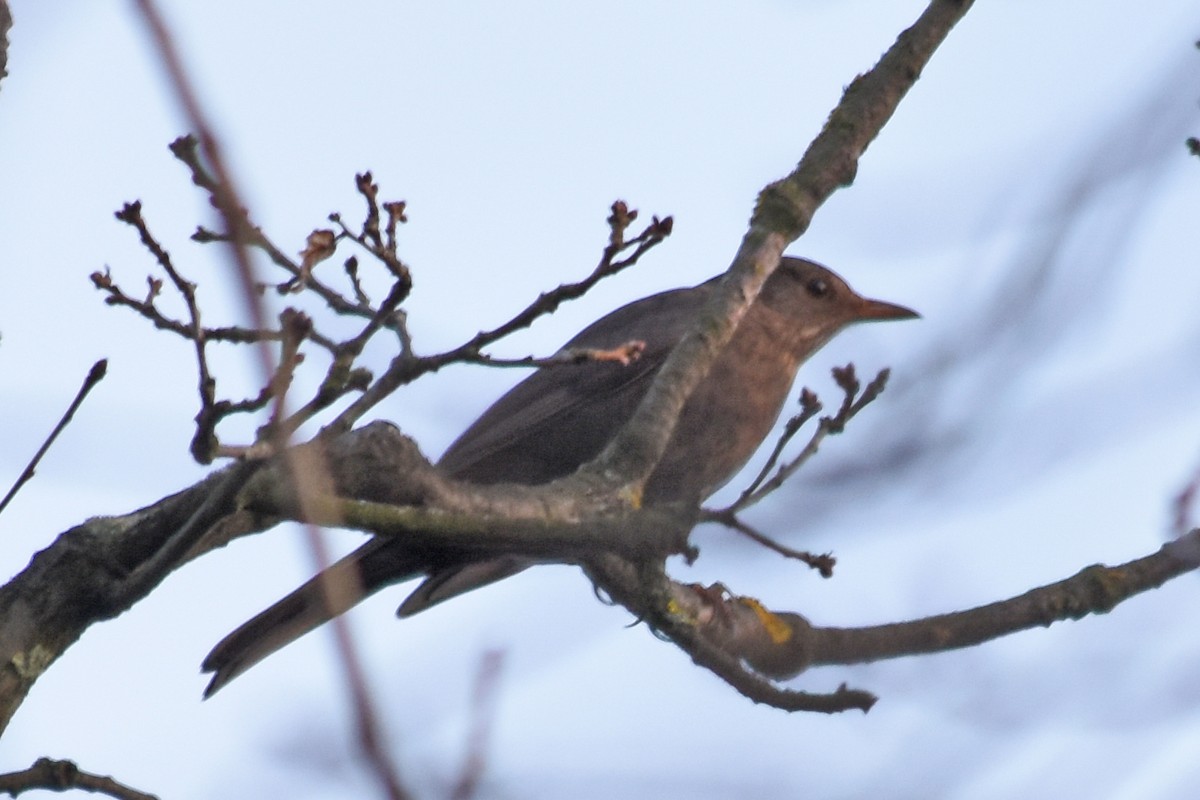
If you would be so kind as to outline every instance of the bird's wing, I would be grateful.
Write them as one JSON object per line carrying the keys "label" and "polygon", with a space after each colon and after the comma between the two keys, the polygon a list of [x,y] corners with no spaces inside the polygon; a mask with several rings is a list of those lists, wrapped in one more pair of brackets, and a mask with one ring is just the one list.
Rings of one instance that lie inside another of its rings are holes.
{"label": "bird's wing", "polygon": [[450,446],[438,464],[451,475],[479,483],[513,482],[529,484],[543,483],[567,474],[597,455],[631,414],[649,388],[656,373],[689,326],[708,295],[707,285],[670,291],[628,304],[593,324],[569,341],[563,348],[613,348],[632,340],[642,340],[646,346],[639,359],[628,365],[610,362],[588,362],[540,369],[504,395]]}

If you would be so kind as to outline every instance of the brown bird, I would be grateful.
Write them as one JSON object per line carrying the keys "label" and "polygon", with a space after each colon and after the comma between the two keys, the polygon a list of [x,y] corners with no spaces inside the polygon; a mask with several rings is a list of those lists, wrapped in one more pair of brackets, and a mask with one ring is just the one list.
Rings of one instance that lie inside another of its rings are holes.
{"label": "brown bird", "polygon": [[[859,296],[838,276],[812,261],[784,257],[709,372],[688,399],[661,460],[644,487],[643,505],[675,501],[700,502],[733,478],[767,436],[779,416],[800,365],[845,326],[862,321],[909,319],[919,315],[904,307]],[[447,449],[437,466],[452,477],[480,484],[507,482],[537,485],[568,475],[597,455],[635,411],[670,352],[687,331],[713,291],[719,277],[693,287],[664,292],[630,303],[592,324],[568,342],[564,348],[611,349],[636,339],[646,342],[640,358],[628,365],[598,361],[540,369],[500,398]],[[446,599],[516,573],[532,563],[516,557],[466,561],[459,557],[421,552],[411,544],[381,537],[370,541],[328,569],[345,589],[333,608],[326,606],[316,577],[227,636],[205,659],[202,670],[214,673],[206,697],[263,658],[384,587],[422,575],[427,579],[399,606],[398,615],[409,616]]]}

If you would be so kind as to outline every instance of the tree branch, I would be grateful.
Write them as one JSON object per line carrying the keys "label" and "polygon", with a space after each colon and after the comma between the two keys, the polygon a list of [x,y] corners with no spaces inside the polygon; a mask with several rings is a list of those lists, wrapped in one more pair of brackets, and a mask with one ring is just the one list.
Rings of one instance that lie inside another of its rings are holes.
{"label": "tree branch", "polygon": [[817,627],[795,612],[769,610],[753,598],[731,595],[721,586],[705,587],[675,583],[662,572],[638,568],[611,555],[587,561],[586,570],[598,586],[644,621],[751,700],[786,710],[833,712],[856,708],[867,711],[876,699],[869,693],[841,686],[831,694],[812,694],[784,689],[767,679],[789,679],[814,666],[847,665],[969,647],[1023,630],[1110,611],[1123,601],[1200,567],[1200,527],[1160,548],[1156,553],[1113,567],[1093,564],[1070,578],[977,608],[900,623],[859,628]]}
{"label": "tree branch", "polygon": [[[551,562],[582,564],[597,586],[751,699],[783,708],[828,711],[870,707],[870,694],[842,688],[827,696],[798,693],[775,686],[767,679],[789,677],[813,665],[855,663],[968,646],[1026,628],[1108,611],[1122,601],[1200,565],[1200,529],[1163,547],[1157,554],[1116,567],[1090,567],[1070,579],[980,608],[909,622],[855,629],[815,627],[797,613],[770,611],[751,598],[733,596],[718,587],[705,588],[671,582],[662,568],[665,555],[686,550],[686,536],[695,520],[685,510],[659,507],[617,516],[588,516],[588,505],[580,500],[546,504],[544,487],[477,487],[444,478],[394,426],[376,422],[335,441],[303,446],[300,450],[323,447],[338,500],[318,507],[338,516],[339,523],[397,537],[419,533],[412,546],[431,553],[504,553]],[[92,623],[117,615],[146,594],[174,567],[237,537],[264,529],[300,513],[290,495],[296,492],[282,457],[259,468],[235,498],[229,492],[245,465],[220,470],[189,489],[124,517],[95,518],[63,534],[0,592],[0,730],[41,673]],[[183,554],[175,533],[181,529],[192,546]]]}
{"label": "tree branch", "polygon": [[837,189],[850,184],[856,173],[858,159],[882,129],[935,51],[972,4],[972,0],[933,0],[914,25],[902,33],[871,71],[854,79],[793,172],[762,190],[743,241],[723,281],[691,331],[673,351],[634,416],[587,469],[595,476],[615,476],[627,486],[640,486],[651,473],[664,452],[684,403],[706,374],[779,261],[784,249],[806,230],[816,209]]}
{"label": "tree branch", "polygon": [[[331,479],[339,496],[481,516],[493,525],[498,519],[558,521],[576,533],[614,518],[615,510],[642,519],[627,507],[638,493],[613,490],[640,486],[660,458],[683,402],[704,374],[777,263],[785,245],[803,232],[817,206],[854,175],[858,159],[970,2],[935,0],[915,25],[903,34],[873,70],[855,80],[793,173],[764,189],[733,266],[694,330],[674,351],[636,415],[595,462],[573,476],[543,487],[489,487],[465,490],[440,477],[408,442],[386,455],[408,461],[405,469],[362,470],[382,453],[353,446],[369,436],[338,435],[337,425],[327,427],[319,445],[328,449]],[[0,722],[4,725],[40,673],[93,622],[119,612],[145,594],[173,566],[241,533],[261,529],[277,520],[269,504],[263,508],[239,507],[228,492],[217,492],[228,470],[220,471],[190,489],[126,517],[91,520],[61,537],[0,593]],[[248,298],[254,293],[242,245],[253,233],[225,175],[210,131],[198,124],[201,141],[216,167],[214,196],[231,233]],[[660,569],[665,554],[687,549],[675,536],[695,522],[694,512],[680,514],[678,526],[666,525],[668,535],[640,553],[607,548],[605,557],[634,565],[634,570]],[[671,629],[669,584],[658,588],[662,606],[630,594],[629,606],[660,628]],[[169,42],[146,1],[142,5],[165,48],[167,60],[190,117],[199,123],[199,109],[187,90]],[[414,367],[411,357],[377,381],[352,407],[398,386],[411,370],[436,369],[436,361]],[[259,471],[245,489],[268,482],[281,494],[298,491],[273,468]],[[726,671],[704,652],[700,642],[690,650],[698,661]],[[172,535],[183,528],[188,548],[169,544]],[[597,582],[616,596],[624,595],[601,575]],[[202,521],[207,531],[199,542],[191,543]],[[555,555],[574,561],[582,556],[575,550]],[[367,225],[364,235],[373,243],[378,238]],[[513,541],[513,547],[528,547],[530,540]],[[509,325],[525,320],[525,311]],[[469,546],[488,546],[482,539]]]}
{"label": "tree branch", "polygon": [[1107,613],[1126,600],[1200,567],[1200,527],[1166,544],[1155,553],[1112,567],[1098,564],[1086,567],[1072,577],[1034,589],[1012,598],[971,609],[907,622],[861,628],[812,628],[809,646],[810,666],[867,662],[885,658],[939,652],[971,646],[1033,627],[1045,627],[1055,622],[1080,619],[1089,615]]}
{"label": "tree branch", "polygon": [[25,770],[0,775],[0,792],[15,797],[25,791],[40,789],[60,792],[78,789],[94,793],[101,793],[120,800],[158,800],[156,796],[141,792],[117,781],[111,777],[84,772],[73,761],[39,758],[31,767]]}

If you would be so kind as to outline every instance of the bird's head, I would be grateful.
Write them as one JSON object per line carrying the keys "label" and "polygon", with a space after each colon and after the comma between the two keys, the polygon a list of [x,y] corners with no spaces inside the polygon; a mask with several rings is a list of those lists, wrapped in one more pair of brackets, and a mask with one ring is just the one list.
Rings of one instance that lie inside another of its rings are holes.
{"label": "bird's head", "polygon": [[821,346],[845,326],[860,322],[913,319],[921,315],[907,307],[879,300],[865,298],[855,292],[841,277],[816,262],[785,256],[762,290],[758,301],[788,319],[791,337],[803,352],[802,358]]}

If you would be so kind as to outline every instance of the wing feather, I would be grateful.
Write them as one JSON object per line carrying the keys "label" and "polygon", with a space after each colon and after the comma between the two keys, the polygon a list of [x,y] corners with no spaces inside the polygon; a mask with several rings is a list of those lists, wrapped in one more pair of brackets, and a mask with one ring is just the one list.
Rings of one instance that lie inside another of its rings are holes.
{"label": "wing feather", "polygon": [[540,369],[504,395],[449,447],[438,464],[451,475],[479,483],[513,482],[529,484],[544,483],[570,473],[597,455],[631,414],[648,390],[655,375],[689,326],[709,294],[708,285],[670,291],[628,304],[593,324],[565,344],[563,348],[612,348],[634,339],[645,341],[646,347],[639,359],[628,365],[609,362],[591,362]]}

